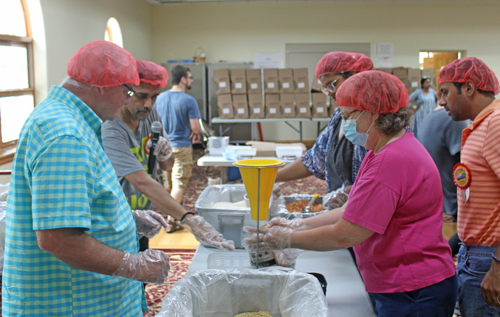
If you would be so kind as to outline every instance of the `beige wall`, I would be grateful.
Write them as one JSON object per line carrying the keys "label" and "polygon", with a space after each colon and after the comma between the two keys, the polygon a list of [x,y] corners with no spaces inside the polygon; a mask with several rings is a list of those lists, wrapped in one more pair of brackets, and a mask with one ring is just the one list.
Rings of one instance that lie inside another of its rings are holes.
{"label": "beige wall", "polygon": [[83,45],[93,40],[103,40],[107,21],[110,17],[114,17],[118,20],[122,32],[124,48],[130,52],[138,59],[149,59],[153,58],[152,49],[152,25],[151,18],[154,7],[141,0],[40,0],[44,21],[47,52],[47,77],[48,89],[52,85],[58,85],[66,75],[66,65],[71,56]]}
{"label": "beige wall", "polygon": [[[191,58],[197,47],[204,47],[208,62],[224,61],[253,61],[253,52],[282,52],[285,59],[285,43],[372,43],[372,53],[376,43],[390,42],[395,44],[394,66],[419,67],[418,54],[420,50],[467,50],[467,56],[475,56],[483,60],[500,76],[500,1],[441,1],[425,1],[291,1],[242,3],[221,3],[188,5],[182,4],[157,6],[153,12],[154,21],[153,40],[153,57],[155,62],[160,63],[170,59],[180,59]],[[282,123],[276,124],[263,124],[264,135],[267,140],[288,140],[299,136]],[[316,136],[316,124],[304,124],[304,140],[314,140]]]}
{"label": "beige wall", "polygon": [[466,1],[456,0],[450,1],[333,1],[229,3],[200,4],[192,5],[166,5],[155,7],[154,11],[153,50],[155,62],[163,62],[170,59],[192,58],[195,49],[200,46],[204,48],[209,62],[216,62],[221,59],[229,61],[252,61],[254,52],[279,51],[285,53],[285,43],[366,43],[389,42],[395,44],[394,64],[414,67],[418,66],[418,51],[423,50],[467,50],[468,56],[478,56],[491,66],[496,73],[500,74],[500,42],[498,34],[500,30],[500,1]]}

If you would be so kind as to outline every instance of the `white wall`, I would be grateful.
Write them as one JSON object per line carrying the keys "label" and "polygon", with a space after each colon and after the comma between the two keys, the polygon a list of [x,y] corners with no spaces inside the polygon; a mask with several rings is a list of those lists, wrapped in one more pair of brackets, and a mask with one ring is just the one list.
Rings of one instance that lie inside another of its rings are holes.
{"label": "white wall", "polygon": [[[430,0],[426,1],[333,1],[229,3],[165,5],[154,7],[153,56],[155,62],[160,63],[170,59],[192,58],[195,48],[204,47],[208,62],[216,62],[222,59],[229,61],[252,61],[254,52],[282,52],[285,57],[285,43],[367,43],[389,42],[395,44],[394,66],[419,67],[418,54],[420,50],[467,50],[467,56],[475,56],[484,60],[500,77],[500,1],[495,1]],[[288,127],[266,129],[264,125],[264,136],[270,140],[290,140],[291,134]],[[316,139],[315,125],[307,125],[305,140]]]}
{"label": "white wall", "polygon": [[107,22],[110,17],[115,17],[121,26],[124,48],[130,52],[137,59],[151,60],[153,56],[152,51],[152,23],[151,18],[154,7],[141,0],[40,0],[45,26],[46,45],[47,49],[48,89],[52,85],[59,85],[66,75],[67,62],[79,48],[89,42],[96,40],[103,40]]}
{"label": "white wall", "polygon": [[[66,75],[66,69],[67,63],[73,54],[82,46],[89,42],[96,40],[103,40],[107,22],[110,17],[115,17],[120,24],[123,37],[124,48],[130,52],[138,59],[152,60],[152,22],[151,18],[154,7],[141,0],[28,0],[28,6],[32,15],[35,58],[35,69],[36,99],[39,103],[46,95],[51,86],[60,84]],[[0,175],[0,184],[10,182],[10,177]],[[0,170],[11,170],[12,163],[0,165]]]}

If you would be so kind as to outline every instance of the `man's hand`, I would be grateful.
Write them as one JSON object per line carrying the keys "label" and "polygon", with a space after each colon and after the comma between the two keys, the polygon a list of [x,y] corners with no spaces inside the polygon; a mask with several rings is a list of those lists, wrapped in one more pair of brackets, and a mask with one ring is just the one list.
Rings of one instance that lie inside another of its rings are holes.
{"label": "man's hand", "polygon": [[201,140],[201,133],[196,133],[192,132],[190,136],[190,137],[192,140],[192,144],[196,144],[200,142]]}
{"label": "man's hand", "polygon": [[181,223],[182,226],[192,232],[198,241],[204,245],[210,245],[217,248],[222,249],[226,249],[232,251],[235,249],[233,241],[224,239],[221,233],[217,232],[214,227],[207,222],[203,217],[199,216],[187,216]]}
{"label": "man's hand", "polygon": [[167,223],[162,215],[151,210],[134,210],[132,212],[134,216],[138,232],[140,237],[144,236],[148,238],[152,238],[159,233],[162,227],[168,227]]}
{"label": "man's hand", "polygon": [[487,303],[492,306],[496,307],[500,306],[500,263],[494,260],[493,259],[491,267],[489,271],[486,275],[481,284],[481,290],[482,296]]}
{"label": "man's hand", "polygon": [[162,284],[167,276],[170,268],[169,258],[163,251],[148,249],[146,251],[134,254],[126,252],[124,256],[121,264],[118,268],[112,275],[115,276],[119,276],[130,279],[150,283]]}
{"label": "man's hand", "polygon": [[[173,152],[172,148],[168,140],[161,136],[160,135],[158,142],[157,142],[153,153],[158,161],[161,162],[168,160],[171,156]],[[152,146],[152,142],[150,138],[146,145],[146,147],[149,151]]]}

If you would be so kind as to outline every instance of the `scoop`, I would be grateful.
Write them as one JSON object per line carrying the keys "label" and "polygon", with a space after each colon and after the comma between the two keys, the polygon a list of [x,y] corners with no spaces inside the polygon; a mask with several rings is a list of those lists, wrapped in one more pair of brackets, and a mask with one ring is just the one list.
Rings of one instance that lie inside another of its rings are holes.
{"label": "scoop", "polygon": [[317,198],[321,195],[317,194],[314,194],[308,204],[308,205],[303,208],[302,207],[302,211],[306,213],[310,213],[312,210],[311,206],[316,199]]}

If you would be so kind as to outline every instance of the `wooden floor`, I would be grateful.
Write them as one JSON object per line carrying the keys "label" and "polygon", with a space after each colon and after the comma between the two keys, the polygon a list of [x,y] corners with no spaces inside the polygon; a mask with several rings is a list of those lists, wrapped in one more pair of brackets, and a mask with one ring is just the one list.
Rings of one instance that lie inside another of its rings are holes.
{"label": "wooden floor", "polygon": [[153,238],[149,240],[149,248],[154,249],[163,249],[188,250],[197,249],[199,242],[195,238],[188,230],[184,229],[171,233],[167,233],[163,228],[158,235]]}

